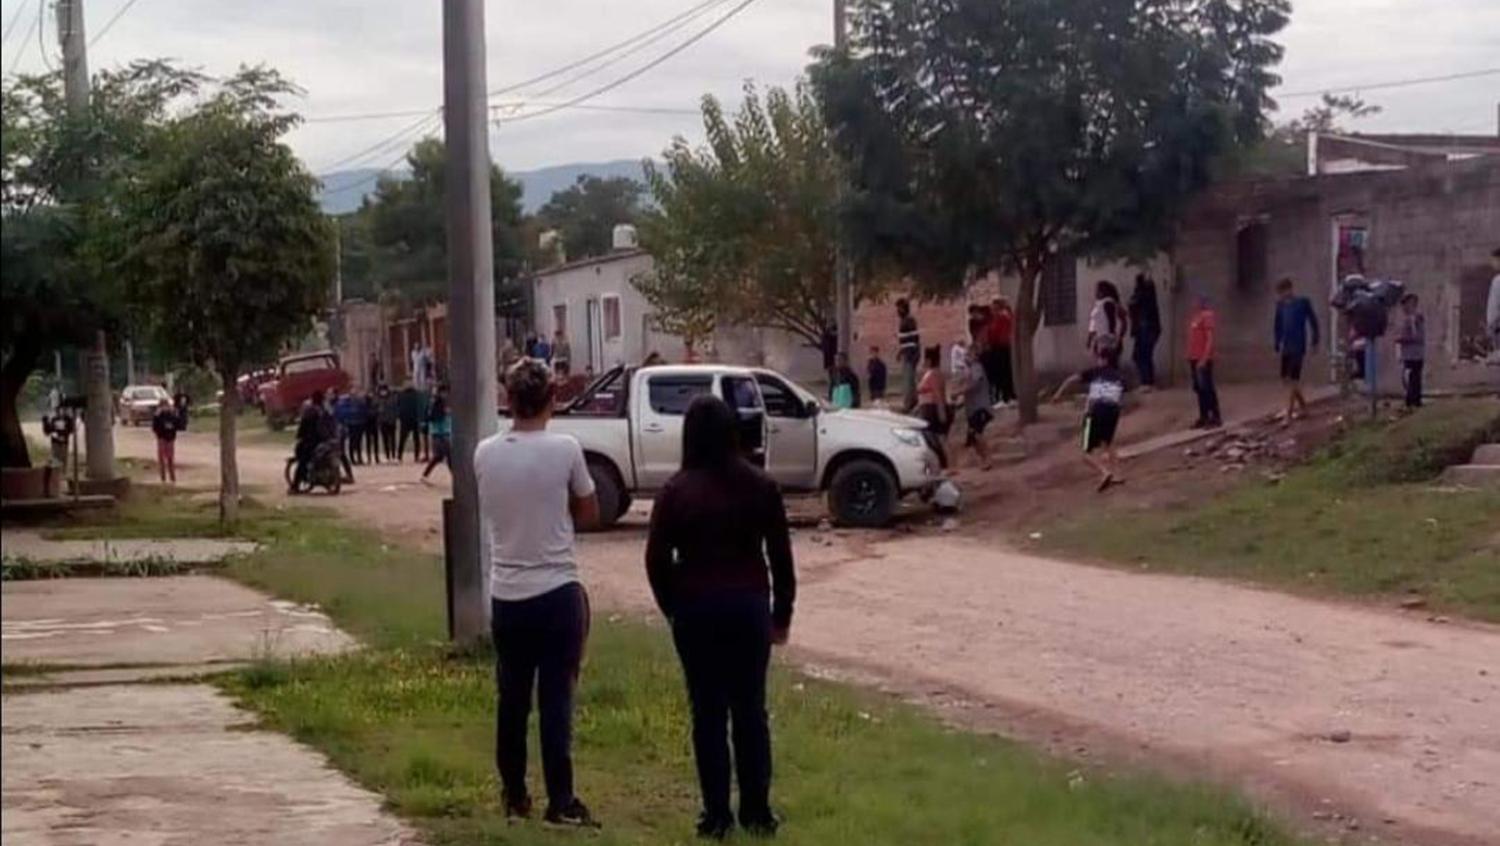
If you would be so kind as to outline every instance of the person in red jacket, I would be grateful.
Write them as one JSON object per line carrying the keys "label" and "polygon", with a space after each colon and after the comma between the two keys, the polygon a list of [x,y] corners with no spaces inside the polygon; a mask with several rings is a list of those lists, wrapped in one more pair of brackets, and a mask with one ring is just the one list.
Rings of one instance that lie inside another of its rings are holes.
{"label": "person in red jacket", "polygon": [[1012,348],[1014,329],[1014,312],[1008,300],[1004,296],[993,299],[990,308],[990,320],[986,333],[986,341],[982,362],[991,390],[994,402],[1009,403],[1016,399],[1012,367]]}
{"label": "person in red jacket", "polygon": [[1193,428],[1216,428],[1223,425],[1213,374],[1216,334],[1216,314],[1206,296],[1199,296],[1197,309],[1190,319],[1188,338],[1188,358],[1192,375],[1192,385],[1198,400],[1199,416]]}

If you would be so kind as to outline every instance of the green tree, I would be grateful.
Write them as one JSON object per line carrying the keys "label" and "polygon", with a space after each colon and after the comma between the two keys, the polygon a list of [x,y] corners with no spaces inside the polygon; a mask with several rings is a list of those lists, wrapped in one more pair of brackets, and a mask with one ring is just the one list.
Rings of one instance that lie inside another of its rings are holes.
{"label": "green tree", "polygon": [[[127,179],[141,164],[155,136],[165,124],[174,104],[198,91],[204,77],[159,61],[143,61],[97,74],[92,81],[88,120],[74,120],[67,111],[60,75],[7,77],[1,85],[3,129],[0,133],[0,275],[4,305],[3,365],[0,369],[0,426],[4,440],[3,467],[25,467],[30,462],[20,425],[17,398],[29,375],[52,351],[92,342],[96,331],[115,329],[122,307],[113,272],[103,253],[104,224],[116,214],[115,195],[107,186]],[[86,182],[78,178],[85,171],[94,177]]]}
{"label": "green tree", "polygon": [[[225,80],[213,95],[192,110],[172,121],[157,139],[146,167],[127,185],[118,224],[119,269],[135,308],[160,347],[189,362],[213,368],[223,386],[233,386],[244,367],[270,358],[301,331],[327,300],[334,273],[333,229],[314,200],[317,183],[281,138],[300,118],[279,108],[279,100],[297,90],[273,71],[253,67]],[[225,390],[220,417],[220,519],[228,525],[236,521],[239,493],[236,451],[237,392]]]}
{"label": "green tree", "polygon": [[1305,174],[1307,165],[1306,145],[1308,132],[1329,133],[1344,133],[1346,122],[1365,118],[1380,112],[1382,107],[1367,103],[1358,96],[1325,94],[1316,105],[1308,108],[1298,117],[1275,125],[1271,132],[1258,143],[1238,151],[1230,159],[1227,170],[1237,176],[1293,176]]}
{"label": "green tree", "polygon": [[605,255],[612,249],[614,225],[637,223],[642,212],[641,202],[645,188],[640,182],[626,177],[613,177],[605,179],[590,175],[580,175],[573,186],[554,193],[547,203],[538,210],[536,216],[542,228],[556,230],[559,234],[564,257],[569,260]]}
{"label": "green tree", "polygon": [[711,330],[715,321],[780,329],[799,337],[816,348],[833,323],[837,177],[839,169],[817,101],[801,83],[791,92],[772,87],[763,98],[749,86],[742,106],[731,120],[714,97],[703,98],[702,109],[708,145],[696,150],[680,137],[665,151],[663,168],[646,162],[647,180],[657,208],[644,215],[640,224],[640,243],[654,258],[654,269],[635,280],[664,330],[681,332],[695,340]]}
{"label": "green tree", "polygon": [[891,256],[930,293],[955,294],[973,274],[999,269],[1019,276],[1015,365],[1023,422],[1037,420],[1032,340],[1038,321],[1038,279],[1049,256],[1145,254],[1169,242],[1175,221],[1190,197],[1213,177],[1213,166],[1225,152],[1263,136],[1268,90],[1282,49],[1269,39],[1287,23],[1288,0],[854,0],[849,52],[822,51],[813,74],[853,184],[845,212],[855,256]]}
{"label": "green tree", "polygon": [[[423,304],[447,299],[447,250],[444,200],[446,150],[440,139],[426,138],[416,143],[407,157],[410,176],[383,176],[344,232],[355,236],[345,240],[342,248],[345,265],[346,291],[367,291],[393,294],[410,303]],[[498,303],[514,301],[515,281],[523,270],[521,186],[494,166],[490,167],[494,269]],[[367,284],[360,276],[367,272]]]}

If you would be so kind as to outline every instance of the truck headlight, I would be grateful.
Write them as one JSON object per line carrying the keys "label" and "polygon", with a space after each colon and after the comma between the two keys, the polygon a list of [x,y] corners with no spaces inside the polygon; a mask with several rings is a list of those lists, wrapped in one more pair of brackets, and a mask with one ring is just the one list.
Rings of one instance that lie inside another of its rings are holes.
{"label": "truck headlight", "polygon": [[924,443],[922,433],[918,430],[910,428],[893,428],[891,432],[898,442],[910,447],[921,447]]}

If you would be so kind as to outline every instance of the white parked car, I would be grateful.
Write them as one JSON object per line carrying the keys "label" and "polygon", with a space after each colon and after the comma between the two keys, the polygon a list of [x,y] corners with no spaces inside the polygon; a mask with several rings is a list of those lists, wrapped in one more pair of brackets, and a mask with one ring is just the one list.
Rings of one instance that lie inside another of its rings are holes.
{"label": "white parked car", "polygon": [[162,400],[171,401],[171,396],[164,387],[155,385],[134,385],[125,387],[119,397],[118,416],[121,423],[125,425],[139,425],[150,424]]}
{"label": "white parked car", "polygon": [[826,407],[812,393],[772,370],[716,365],[685,365],[613,370],[596,379],[583,393],[557,411],[551,429],[575,436],[582,445],[597,488],[603,525],[611,525],[627,511],[634,496],[653,494],[680,468],[683,415],[694,397],[712,392],[741,414],[750,441],[767,473],[788,492],[826,491],[830,510],[837,523],[853,526],[879,526],[888,523],[903,495],[929,493],[942,478],[922,420],[883,411],[842,410]]}

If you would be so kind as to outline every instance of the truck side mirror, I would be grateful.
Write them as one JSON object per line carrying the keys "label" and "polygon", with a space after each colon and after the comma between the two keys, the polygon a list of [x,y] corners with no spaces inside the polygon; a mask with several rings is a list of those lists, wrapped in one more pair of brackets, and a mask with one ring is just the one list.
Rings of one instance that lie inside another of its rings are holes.
{"label": "truck side mirror", "polygon": [[814,418],[820,413],[821,407],[817,400],[813,399],[807,400],[803,410],[804,412],[803,416],[807,418]]}

